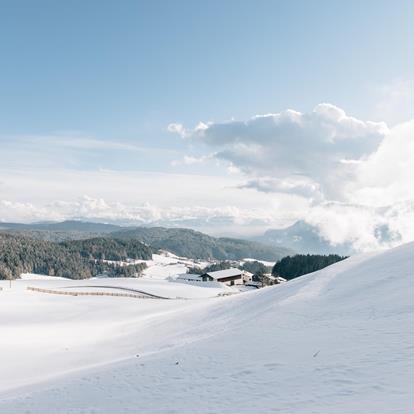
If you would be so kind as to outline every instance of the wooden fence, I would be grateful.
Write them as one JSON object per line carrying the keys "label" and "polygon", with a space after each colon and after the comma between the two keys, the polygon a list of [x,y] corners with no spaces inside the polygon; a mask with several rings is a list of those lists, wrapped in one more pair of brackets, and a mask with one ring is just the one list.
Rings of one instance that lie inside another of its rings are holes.
{"label": "wooden fence", "polygon": [[76,296],[105,296],[122,297],[126,297],[144,299],[152,299],[152,297],[147,295],[139,295],[131,293],[124,293],[102,292],[88,292],[70,291],[66,291],[46,289],[38,288],[28,286],[27,290],[43,293],[63,295]]}

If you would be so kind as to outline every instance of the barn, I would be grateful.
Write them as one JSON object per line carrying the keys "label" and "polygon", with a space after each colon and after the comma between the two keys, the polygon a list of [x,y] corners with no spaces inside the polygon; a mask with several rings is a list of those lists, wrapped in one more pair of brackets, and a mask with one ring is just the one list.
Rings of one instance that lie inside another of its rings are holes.
{"label": "barn", "polygon": [[202,281],[213,281],[223,283],[230,286],[237,285],[244,285],[244,271],[236,268],[230,268],[230,269],[208,272],[201,275]]}

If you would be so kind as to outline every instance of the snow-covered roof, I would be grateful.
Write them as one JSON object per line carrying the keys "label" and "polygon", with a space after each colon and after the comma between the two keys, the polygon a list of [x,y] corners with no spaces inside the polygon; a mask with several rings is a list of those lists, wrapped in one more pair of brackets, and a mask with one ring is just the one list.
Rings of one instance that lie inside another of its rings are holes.
{"label": "snow-covered roof", "polygon": [[235,276],[242,275],[243,271],[239,269],[235,268],[232,268],[228,269],[217,271],[210,272],[206,273],[207,275],[211,277],[215,280],[223,278]]}

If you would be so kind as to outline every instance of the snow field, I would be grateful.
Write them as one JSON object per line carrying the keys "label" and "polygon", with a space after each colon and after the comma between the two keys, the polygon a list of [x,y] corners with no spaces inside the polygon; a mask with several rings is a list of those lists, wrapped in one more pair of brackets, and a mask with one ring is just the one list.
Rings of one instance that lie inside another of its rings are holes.
{"label": "snow field", "polygon": [[284,284],[227,297],[168,301],[102,298],[57,298],[50,295],[27,295],[22,286],[0,292],[0,322],[3,335],[0,344],[0,411],[10,414],[28,412],[37,414],[47,411],[63,413],[291,413],[295,414],[412,413],[414,372],[414,308],[413,295],[414,243],[385,252],[351,258],[325,269]]}

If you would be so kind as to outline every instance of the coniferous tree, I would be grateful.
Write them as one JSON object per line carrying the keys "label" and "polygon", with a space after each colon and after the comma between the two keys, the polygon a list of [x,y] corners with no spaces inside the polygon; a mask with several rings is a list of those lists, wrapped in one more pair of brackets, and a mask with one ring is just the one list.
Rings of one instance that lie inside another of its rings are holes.
{"label": "coniferous tree", "polygon": [[289,280],[305,274],[313,272],[322,269],[339,261],[346,259],[346,257],[332,254],[328,255],[314,255],[306,254],[308,255],[299,254],[301,255],[288,256],[278,261],[274,266],[272,270],[273,275],[282,277]]}

